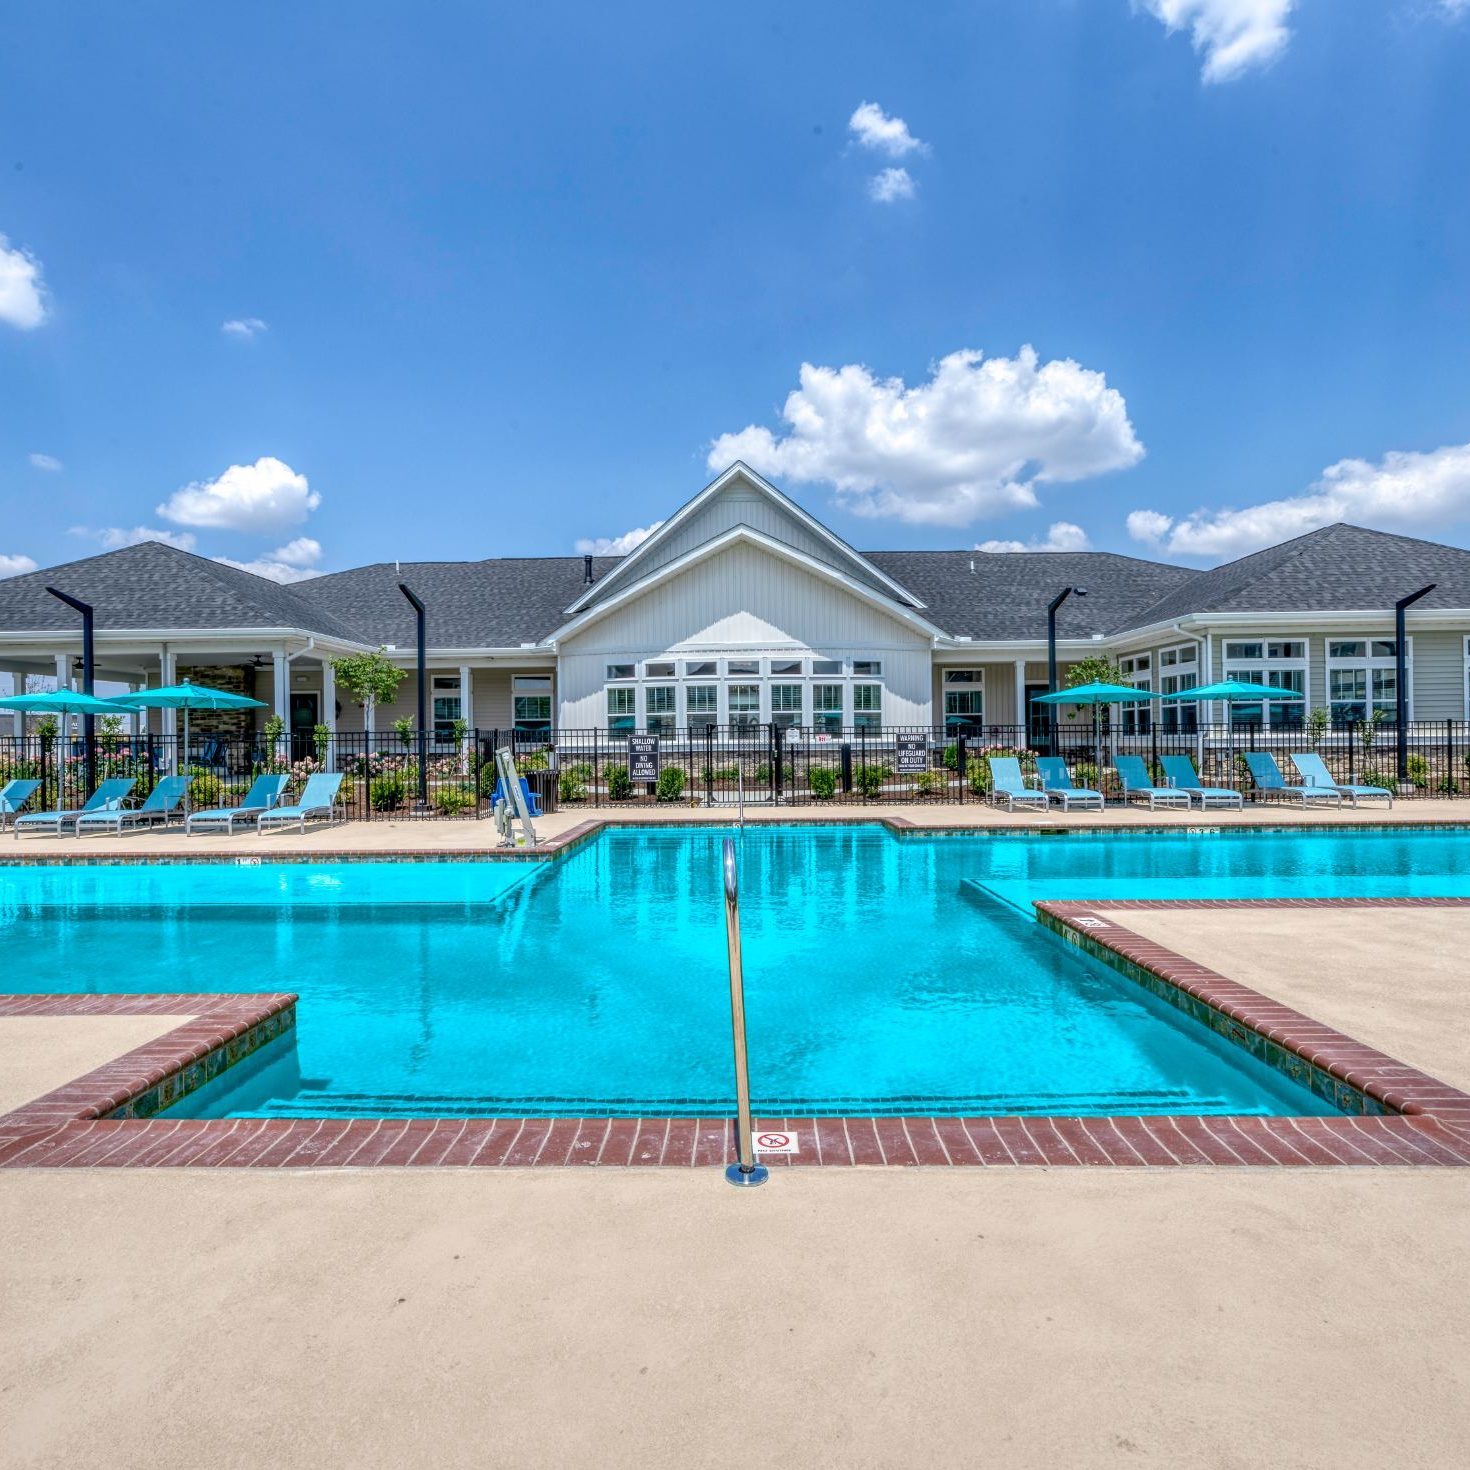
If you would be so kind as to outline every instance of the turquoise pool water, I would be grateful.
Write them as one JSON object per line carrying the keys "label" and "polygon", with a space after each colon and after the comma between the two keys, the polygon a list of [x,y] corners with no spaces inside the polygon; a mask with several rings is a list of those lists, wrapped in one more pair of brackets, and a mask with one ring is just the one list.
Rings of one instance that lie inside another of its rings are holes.
{"label": "turquoise pool water", "polygon": [[[556,863],[0,868],[0,989],[25,991],[296,990],[302,995],[296,1044],[277,1048],[185,1102],[183,1111],[212,1116],[721,1113],[732,1107],[719,851],[722,828],[610,830]],[[1324,1107],[1308,1093],[1040,929],[1022,908],[1035,897],[1470,894],[1470,832],[1339,832],[895,838],[879,827],[757,828],[740,840],[752,1085],[763,1112],[1149,1113],[1311,1113]]]}

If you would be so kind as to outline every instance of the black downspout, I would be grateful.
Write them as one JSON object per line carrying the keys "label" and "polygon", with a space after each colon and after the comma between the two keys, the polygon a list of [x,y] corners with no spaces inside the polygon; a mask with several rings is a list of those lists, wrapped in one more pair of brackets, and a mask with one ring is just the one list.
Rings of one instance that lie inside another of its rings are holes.
{"label": "black downspout", "polygon": [[[83,692],[90,696],[94,695],[94,610],[92,606],[48,585],[46,591],[81,614],[82,618],[83,662]],[[83,716],[85,763],[85,778],[88,797],[96,788],[96,715],[89,713]]]}
{"label": "black downspout", "polygon": [[407,584],[400,582],[399,589],[415,610],[417,650],[417,746],[418,768],[418,797],[421,809],[428,807],[427,767],[426,692],[426,613],[424,605]]}
{"label": "black downspout", "polygon": [[[1408,701],[1406,627],[1406,609],[1433,591],[1437,584],[1430,584],[1397,601],[1395,605],[1396,671],[1396,721],[1397,777],[1401,782],[1408,779]],[[1367,692],[1371,704],[1371,687]]]}

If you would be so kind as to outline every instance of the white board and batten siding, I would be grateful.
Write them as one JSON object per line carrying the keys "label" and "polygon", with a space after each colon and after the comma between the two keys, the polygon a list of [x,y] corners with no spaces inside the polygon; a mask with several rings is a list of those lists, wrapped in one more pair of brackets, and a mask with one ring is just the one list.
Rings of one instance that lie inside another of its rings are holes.
{"label": "white board and batten siding", "polygon": [[559,725],[569,729],[606,726],[606,664],[700,657],[759,657],[882,660],[884,695],[882,718],[884,725],[927,725],[932,721],[932,641],[926,633],[842,588],[748,543],[737,543],[647,591],[562,640],[559,650]]}

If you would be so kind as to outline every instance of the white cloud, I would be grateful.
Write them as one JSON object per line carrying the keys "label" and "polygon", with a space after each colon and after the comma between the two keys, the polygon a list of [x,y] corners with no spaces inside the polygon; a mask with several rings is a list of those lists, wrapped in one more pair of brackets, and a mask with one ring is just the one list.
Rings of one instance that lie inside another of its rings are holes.
{"label": "white cloud", "polygon": [[1438,0],[1437,8],[1444,18],[1451,21],[1455,21],[1470,13],[1470,0]]}
{"label": "white cloud", "polygon": [[863,101],[849,119],[849,130],[861,146],[883,153],[892,158],[901,158],[915,152],[928,153],[928,145],[912,135],[904,118],[886,115],[879,104]]}
{"label": "white cloud", "polygon": [[601,556],[621,556],[632,551],[663,525],[662,520],[653,522],[646,528],[635,528],[615,537],[580,538],[574,543],[577,553]]}
{"label": "white cloud", "polygon": [[175,531],[138,525],[130,528],[119,527],[95,528],[83,526],[69,527],[69,534],[98,541],[106,550],[114,550],[152,541],[156,541],[187,551],[195,550],[196,538],[192,533]]}
{"label": "white cloud", "polygon": [[1392,451],[1376,463],[1349,458],[1330,465],[1305,493],[1240,509],[1199,510],[1178,521],[1155,511],[1136,511],[1127,518],[1129,534],[1175,555],[1228,558],[1242,555],[1338,521],[1421,534],[1441,532],[1446,523],[1470,517],[1470,443],[1427,452]]}
{"label": "white cloud", "polygon": [[155,510],[168,521],[188,526],[268,533],[302,522],[320,503],[320,494],[310,489],[307,478],[274,457],[262,457],[252,465],[232,465],[215,480],[186,484]]}
{"label": "white cloud", "polygon": [[28,462],[34,468],[49,472],[60,472],[63,467],[62,462],[57,458],[48,454],[39,453],[31,453],[28,457]]}
{"label": "white cloud", "polygon": [[0,233],[0,320],[23,330],[33,329],[45,321],[47,306],[40,262],[20,247],[10,248],[7,237]]}
{"label": "white cloud", "polygon": [[915,197],[917,184],[905,168],[899,167],[890,167],[873,176],[869,183],[869,197],[878,203],[890,203]]}
{"label": "white cloud", "polygon": [[1091,544],[1088,534],[1079,526],[1071,522],[1059,521],[1050,524],[1045,538],[1024,542],[1017,540],[992,539],[977,544],[975,549],[986,553],[1005,552],[1075,552],[1088,550]]}
{"label": "white cloud", "polygon": [[244,562],[225,557],[212,558],[217,562],[282,583],[300,582],[319,575],[323,550],[319,542],[309,537],[298,537],[255,560]]}
{"label": "white cloud", "polygon": [[37,570],[39,565],[35,560],[25,555],[13,554],[0,554],[0,579],[12,577]]}
{"label": "white cloud", "polygon": [[249,340],[269,330],[268,322],[256,317],[232,319],[224,321],[221,326],[221,331],[227,335],[245,340]]}
{"label": "white cloud", "polygon": [[1172,31],[1188,29],[1194,50],[1203,56],[1202,79],[1208,83],[1232,81],[1253,68],[1267,65],[1284,51],[1292,35],[1286,23],[1296,0],[1133,0]]}
{"label": "white cloud", "polygon": [[790,428],[783,438],[756,424],[714,440],[707,461],[716,472],[740,458],[762,473],[801,483],[824,482],[834,485],[840,503],[856,514],[927,524],[961,526],[990,515],[1037,506],[1036,487],[1049,482],[1069,482],[1134,465],[1145,453],[1132,428],[1123,395],[1107,386],[1104,375],[1066,358],[1042,363],[1028,345],[1013,358],[986,358],[977,350],[960,350],[937,362],[928,381],[910,389],[899,378],[879,379],[859,363],[832,368],[803,363],[799,388],[789,395],[780,414]]}

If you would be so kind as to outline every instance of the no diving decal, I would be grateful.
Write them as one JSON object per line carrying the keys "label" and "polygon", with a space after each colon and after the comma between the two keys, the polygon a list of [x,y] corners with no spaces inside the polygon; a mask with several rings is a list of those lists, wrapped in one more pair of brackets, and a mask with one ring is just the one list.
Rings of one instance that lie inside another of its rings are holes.
{"label": "no diving decal", "polygon": [[797,1133],[781,1130],[759,1130],[754,1133],[753,1144],[756,1153],[795,1155],[799,1153],[799,1141]]}

